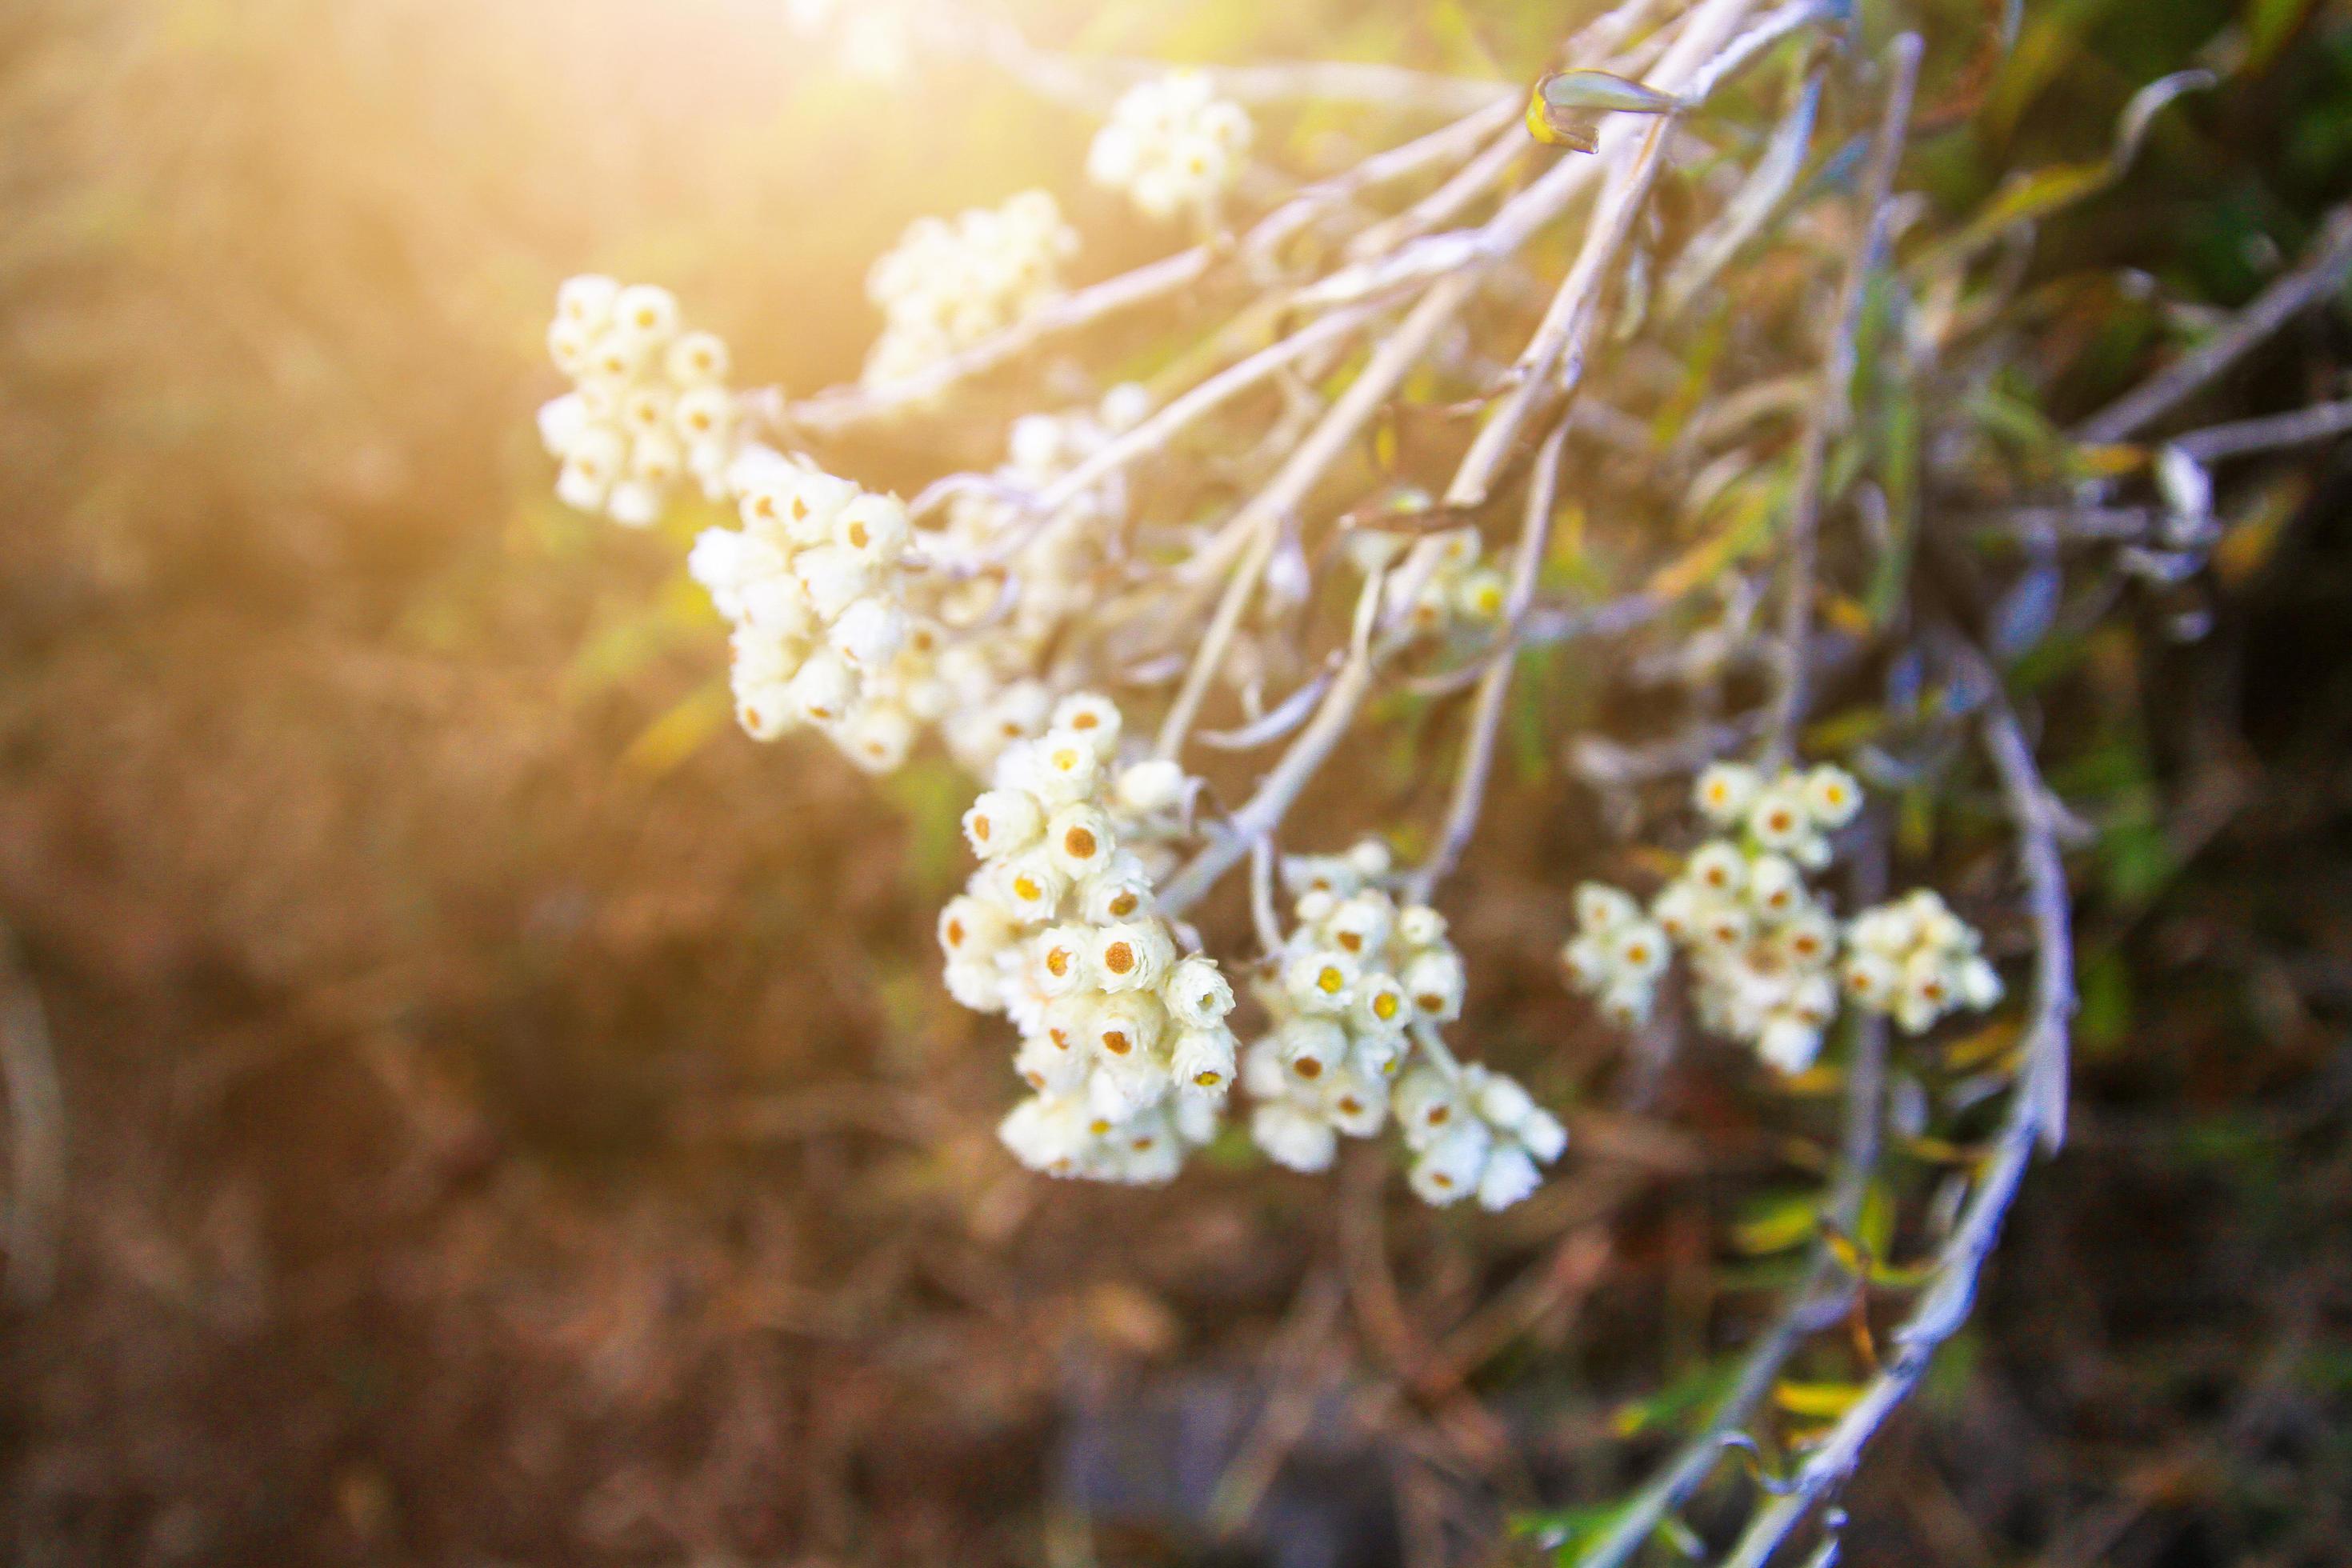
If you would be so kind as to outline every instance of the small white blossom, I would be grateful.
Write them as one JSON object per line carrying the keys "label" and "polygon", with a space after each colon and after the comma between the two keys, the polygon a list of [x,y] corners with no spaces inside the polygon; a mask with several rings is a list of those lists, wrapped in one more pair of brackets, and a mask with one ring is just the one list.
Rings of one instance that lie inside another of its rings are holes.
{"label": "small white blossom", "polygon": [[1966,1007],[1979,1010],[1996,1004],[2003,992],[1998,974],[1981,953],[1979,934],[1956,915],[1932,889],[1920,889],[1893,902],[1861,911],[1846,928],[1851,952],[1841,973],[1845,994],[1860,1007],[1891,1016],[1906,1033],[1923,1033],[1948,1013]]}
{"label": "small white blossom", "polygon": [[543,446],[561,464],[556,485],[558,499],[581,510],[599,510],[625,526],[643,528],[660,521],[677,489],[692,477],[715,500],[727,498],[726,473],[735,426],[733,396],[723,384],[729,363],[724,342],[707,331],[680,332],[677,300],[666,290],[647,284],[625,287],[608,277],[572,278],[560,286],[547,340],[551,359],[574,389],[542,406],[538,423]]}
{"label": "small white blossom", "polygon": [[1124,192],[1146,216],[1163,219],[1181,212],[1206,213],[1237,177],[1253,136],[1249,116],[1236,102],[1218,98],[1209,79],[1199,71],[1181,70],[1137,84],[1123,95],[1089,148],[1088,177],[1099,185]]}
{"label": "small white blossom", "polygon": [[867,358],[865,377],[869,385],[908,377],[1022,320],[1060,289],[1059,266],[1076,248],[1077,239],[1048,192],[1034,190],[1016,195],[996,208],[971,208],[951,220],[919,218],[906,230],[898,246],[877,260],[866,277],[867,297],[885,312],[885,328]]}

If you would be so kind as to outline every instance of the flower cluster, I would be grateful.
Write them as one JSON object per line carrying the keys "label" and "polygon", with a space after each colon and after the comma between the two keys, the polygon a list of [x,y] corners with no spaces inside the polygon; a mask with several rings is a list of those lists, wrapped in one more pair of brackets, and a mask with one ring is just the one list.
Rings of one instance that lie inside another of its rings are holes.
{"label": "flower cluster", "polygon": [[1891,1014],[1915,1034],[1958,1006],[1986,1007],[2000,997],[1999,979],[1978,952],[1977,934],[1926,889],[1859,915],[1843,931],[1806,876],[1832,863],[1832,836],[1859,812],[1863,791],[1851,775],[1832,764],[1767,779],[1750,766],[1725,763],[1705,770],[1695,785],[1696,805],[1720,835],[1700,845],[1644,912],[1629,894],[1592,882],[1577,889],[1578,931],[1561,954],[1570,978],[1618,1026],[1634,1027],[1648,1018],[1673,947],[1685,952],[1692,976],[1692,1000],[1700,1022],[1713,1032],[1750,1045],[1769,1066],[1791,1074],[1811,1067],[1838,1008],[1841,942],[1853,950],[1843,969],[1845,992],[1861,1006]]}
{"label": "flower cluster", "polygon": [[1899,900],[1864,910],[1850,923],[1846,934],[1849,952],[1843,969],[1845,994],[1860,1007],[1890,1016],[1907,1033],[1923,1033],[1948,1013],[1962,1007],[1979,1011],[1998,1004],[2003,990],[2000,976],[1981,952],[1980,933],[1951,911],[1933,889],[1919,889]]}
{"label": "flower cluster", "polygon": [[1009,1016],[1022,1035],[1013,1066],[1034,1091],[1003,1121],[1000,1137],[1023,1163],[1051,1174],[1130,1183],[1162,1183],[1174,1175],[1188,1148],[1212,1136],[1236,1070],[1236,1040],[1225,1023],[1234,994],[1213,959],[1180,955],[1171,927],[1153,911],[1151,859],[1121,841],[1149,846],[1165,832],[1183,780],[1175,763],[1150,760],[1118,766],[1120,713],[1107,699],[1083,692],[1062,700],[1045,736],[1004,750],[992,783],[963,817],[966,836],[982,862],[963,894],[947,904],[938,925],[949,992],[966,1007]]}
{"label": "flower cluster", "polygon": [[1397,1086],[1393,1105],[1403,1140],[1415,1157],[1408,1178],[1416,1194],[1431,1205],[1444,1206],[1475,1192],[1482,1206],[1491,1212],[1507,1208],[1531,1194],[1540,1183],[1539,1165],[1553,1163],[1566,1148],[1567,1132],[1559,1121],[1538,1105],[1517,1080],[1473,1062],[1454,1069],[1432,1062],[1413,1068]]}
{"label": "flower cluster", "polygon": [[676,488],[691,479],[714,501],[731,494],[731,470],[737,459],[735,401],[726,384],[730,358],[724,342],[709,332],[682,331],[678,305],[670,292],[652,285],[624,286],[610,278],[587,274],[562,283],[547,340],[552,362],[573,382],[573,389],[541,406],[537,418],[542,443],[562,466],[556,488],[562,500],[583,510],[601,510],[628,527],[646,527],[658,521]]}
{"label": "flower cluster", "polygon": [[1704,816],[1720,832],[1743,834],[1754,849],[1787,856],[1806,871],[1826,868],[1832,858],[1829,836],[1853,820],[1862,804],[1862,790],[1851,774],[1832,764],[1822,764],[1809,771],[1785,770],[1769,783],[1757,769],[1742,763],[1718,763],[1702,772],[1694,789],[1695,803]]}
{"label": "flower cluster", "polygon": [[1379,1133],[1394,1114],[1414,1162],[1412,1183],[1424,1200],[1444,1205],[1475,1192],[1489,1208],[1507,1207],[1537,1185],[1535,1162],[1554,1160],[1565,1143],[1565,1133],[1510,1079],[1478,1067],[1458,1067],[1435,1041],[1435,1027],[1461,1016],[1465,970],[1441,913],[1424,905],[1400,906],[1375,882],[1391,869],[1387,847],[1370,839],[1341,856],[1296,858],[1283,866],[1298,921],[1255,988],[1272,1026],[1245,1053],[1242,1081],[1254,1100],[1251,1134],[1270,1159],[1292,1169],[1312,1172],[1328,1168],[1342,1135],[1367,1139]]}
{"label": "flower cluster", "polygon": [[1636,1028],[1647,1021],[1654,1008],[1655,986],[1671,956],[1665,930],[1646,917],[1631,895],[1604,884],[1586,881],[1576,889],[1578,932],[1563,950],[1562,958],[1577,987],[1595,996],[1603,1016],[1621,1028]]}
{"label": "flower cluster", "polygon": [[1125,192],[1137,208],[1150,217],[1164,219],[1182,211],[1207,212],[1238,177],[1254,132],[1248,114],[1239,104],[1217,97],[1209,78],[1198,71],[1181,70],[1137,84],[1121,97],[1088,150],[1087,173],[1096,184]]}
{"label": "flower cluster", "polygon": [[1017,194],[996,208],[971,208],[951,220],[925,217],[909,226],[897,247],[876,260],[867,276],[867,295],[885,313],[885,328],[868,355],[864,378],[870,386],[910,375],[1021,320],[1059,289],[1059,266],[1077,247],[1077,234],[1065,223],[1053,195],[1042,189]]}
{"label": "flower cluster", "polygon": [[935,716],[945,699],[927,678],[938,632],[908,613],[905,559],[911,529],[904,503],[803,463],[765,452],[739,465],[740,529],[709,529],[698,537],[688,568],[733,628],[731,680],[738,721],[752,737],[765,742],[802,725],[822,729],[858,764],[879,773],[897,768],[913,742],[917,720]]}

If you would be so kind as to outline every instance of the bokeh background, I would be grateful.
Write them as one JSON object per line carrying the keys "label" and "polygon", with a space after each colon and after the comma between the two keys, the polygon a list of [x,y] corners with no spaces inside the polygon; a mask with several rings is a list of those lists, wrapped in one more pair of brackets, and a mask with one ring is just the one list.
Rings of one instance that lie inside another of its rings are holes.
{"label": "bokeh background", "polygon": [[[853,375],[874,327],[861,275],[908,219],[1045,184],[1066,194],[1093,277],[1167,246],[1080,185],[1087,121],[963,60],[892,74],[887,37],[849,49],[764,0],[14,0],[0,10],[0,887],[9,1005],[46,1010],[61,1086],[65,1187],[48,1225],[17,1225],[0,1333],[0,1552],[17,1563],[1433,1563],[1435,1550],[1516,1558],[1507,1516],[1608,1497],[1704,1394],[1773,1250],[1752,1204],[1785,1134],[1702,1048],[1628,1102],[1619,1052],[1551,975],[1565,894],[1598,837],[1591,803],[1555,769],[1518,772],[1454,897],[1484,1050],[1573,1111],[1579,1151],[1549,1195],[1503,1221],[1390,1207],[1376,1149],[1326,1182],[1220,1159],[1160,1194],[1050,1188],[1017,1173],[990,1136],[1010,1089],[998,1042],[938,992],[930,911],[962,874],[954,775],[925,765],[877,787],[817,743],[754,747],[726,723],[719,632],[677,573],[678,539],[632,535],[556,507],[529,415],[555,388],[540,342],[555,281],[587,268],[665,282],[734,345],[740,377],[805,390]],[[2319,453],[2216,572],[2214,635],[2178,648],[2126,616],[2067,654],[2078,691],[2056,781],[2102,828],[2081,868],[2086,997],[2073,1144],[2032,1176],[1979,1312],[1853,1493],[1852,1561],[1930,1564],[2340,1563],[2352,1555],[2352,1159],[2344,1138],[2352,1079],[2352,469]],[[2352,188],[2352,10],[2333,0],[2034,0],[2018,48],[1913,162],[1940,207],[1965,212],[2011,168],[2095,154],[2134,87],[2203,58],[2228,79],[2167,117],[2130,182],[2042,236],[2037,268],[2139,268],[2220,310],[2243,302]],[[1043,45],[1181,59],[1351,58],[1516,76],[1580,6],[1038,1],[1018,17]],[[2301,322],[2207,401],[2215,416],[2334,393],[2350,339],[2340,307]],[[911,424],[854,454],[877,484],[985,458],[970,431]],[[1277,153],[1327,166],[1381,127],[1363,114],[1271,121]],[[1391,769],[1330,810],[1366,821],[1411,784]],[[2136,363],[2129,340],[2084,372],[2086,407]],[[1363,1291],[1364,1236],[1385,1224],[1392,1280]],[[1983,15],[1956,3],[1927,15],[1966,38]]]}

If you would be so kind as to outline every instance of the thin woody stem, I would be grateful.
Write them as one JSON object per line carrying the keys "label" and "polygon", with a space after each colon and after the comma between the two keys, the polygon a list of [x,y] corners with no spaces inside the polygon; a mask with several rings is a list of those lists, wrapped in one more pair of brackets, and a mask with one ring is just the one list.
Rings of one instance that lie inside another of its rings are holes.
{"label": "thin woody stem", "polygon": [[1763,752],[1767,770],[1787,762],[1806,700],[1806,648],[1811,637],[1820,515],[1827,453],[1851,422],[1856,337],[1869,279],[1883,263],[1891,214],[1893,184],[1904,145],[1923,47],[1917,34],[1905,34],[1895,40],[1888,52],[1892,79],[1864,189],[1865,227],[1834,310],[1814,408],[1803,432],[1788,516],[1788,552],[1780,637],[1783,667]]}

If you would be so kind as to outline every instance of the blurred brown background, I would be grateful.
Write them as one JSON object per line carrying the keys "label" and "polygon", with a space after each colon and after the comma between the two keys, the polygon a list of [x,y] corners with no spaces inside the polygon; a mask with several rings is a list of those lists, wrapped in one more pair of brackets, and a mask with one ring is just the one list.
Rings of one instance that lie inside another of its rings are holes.
{"label": "blurred brown background", "polygon": [[[61,1079],[67,1181],[47,1256],[11,1257],[0,1359],[0,1552],[22,1563],[1185,1562],[1263,1492],[1222,1560],[1299,1564],[1423,1561],[1534,1503],[1594,1502],[1630,1482],[1675,1413],[1628,1402],[1696,1385],[1728,1336],[1715,1306],[1755,1281],[1723,1239],[1771,1123],[1703,1052],[1636,1115],[1612,1100],[1616,1049],[1551,978],[1563,893],[1591,847],[1591,807],[1565,782],[1520,784],[1454,898],[1486,1052],[1580,1112],[1572,1174],[1507,1221],[1386,1209],[1376,1150],[1329,1183],[1215,1165],[1160,1194],[1048,1188],[1017,1173],[990,1135],[1009,1088],[997,1039],[938,993],[929,915],[961,869],[954,778],[928,767],[876,788],[820,745],[743,742],[710,699],[720,639],[677,570],[677,539],[631,535],[556,507],[529,415],[554,387],[540,339],[555,281],[585,268],[663,281],[733,344],[742,377],[806,389],[853,374],[872,330],[861,274],[908,220],[1042,183],[1075,194],[1087,125],[962,62],[883,80],[844,70],[775,5],[743,0],[15,0],[0,16],[0,893],[18,957],[10,989],[46,1006]],[[2106,829],[2084,903],[2088,1000],[2074,1147],[2032,1178],[1983,1310],[1853,1495],[1853,1562],[2341,1563],[2352,1468],[2344,1029],[2352,991],[2347,471],[2322,456],[2280,546],[2229,583],[2214,639],[2178,651],[2123,626],[2089,661],[2095,744],[2070,777]],[[2231,305],[2352,181],[2352,25],[2339,5],[2032,6],[2024,82],[1927,161],[1940,199],[1965,205],[2013,161],[2098,146],[2127,91],[2231,27],[2273,50],[2045,255],[2147,268]],[[1514,73],[1576,18],[1532,7],[1132,3],[1024,9],[1041,43],[1186,58],[1344,57]],[[1367,1424],[1328,1413],[1402,1340],[1484,1347]],[[2290,334],[2221,404],[2342,363],[2340,315]],[[1332,1293],[1385,1213],[1399,1294],[1392,1322]],[[1160,246],[1091,195],[1069,195],[1094,275]],[[860,454],[878,479],[937,472],[950,436],[912,426]],[[1307,119],[1283,150],[1326,156],[1355,131]],[[1286,1467],[1258,1411],[1271,1388],[1301,1435]]]}

